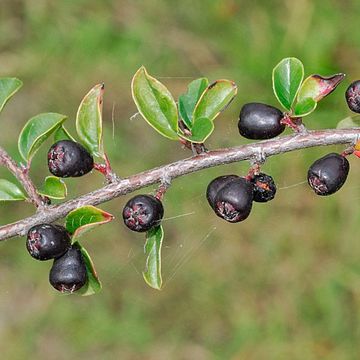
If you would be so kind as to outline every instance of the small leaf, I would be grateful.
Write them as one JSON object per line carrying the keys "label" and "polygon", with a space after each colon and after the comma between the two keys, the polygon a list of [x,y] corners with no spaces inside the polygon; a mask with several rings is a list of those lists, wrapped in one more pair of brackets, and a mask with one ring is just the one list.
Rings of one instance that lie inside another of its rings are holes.
{"label": "small leaf", "polygon": [[197,103],[193,115],[193,119],[202,118],[207,118],[212,121],[225,109],[237,94],[237,88],[236,84],[232,81],[226,80],[218,80],[213,83],[209,85],[200,98]]}
{"label": "small leaf", "polygon": [[24,200],[27,198],[26,197],[22,191],[20,190],[18,186],[9,181],[4,179],[0,179],[0,201],[15,201]]}
{"label": "small leaf", "polygon": [[9,99],[21,88],[23,84],[22,81],[16,78],[0,78],[0,111],[3,111],[2,110]]}
{"label": "small leaf", "polygon": [[195,106],[198,101],[205,90],[208,86],[208,78],[200,78],[191,82],[188,86],[187,92],[179,97],[178,106],[180,115],[185,124],[190,131],[192,127],[192,117]]}
{"label": "small leaf", "polygon": [[347,117],[338,122],[336,129],[341,129],[356,128],[360,127],[360,115],[355,115],[357,116]]}
{"label": "small leaf", "polygon": [[38,191],[41,195],[46,196],[50,198],[57,199],[64,199],[67,195],[67,189],[66,185],[60,178],[53,176],[49,176],[45,178],[45,181],[42,187]]}
{"label": "small leaf", "polygon": [[18,148],[20,153],[24,160],[28,162],[30,161],[44,141],[68,118],[64,115],[53,113],[44,113],[36,116],[32,118],[26,123],[21,132],[18,139]]}
{"label": "small leaf", "polygon": [[92,260],[89,254],[86,249],[77,242],[76,241],[75,246],[79,247],[83,257],[85,263],[87,274],[88,279],[86,284],[80,289],[76,292],[80,295],[85,296],[89,296],[97,293],[101,291],[102,286],[97,274]]}
{"label": "small leaf", "polygon": [[304,75],[304,69],[303,65],[299,59],[293,57],[289,57],[282,60],[277,64],[273,70],[272,78],[273,88],[275,95],[282,106],[286,109],[290,111],[295,98],[297,94],[303,79]]}
{"label": "small leaf", "polygon": [[66,128],[62,125],[55,131],[54,136],[54,141],[57,142],[61,140],[67,140],[76,141],[71,135]]}
{"label": "small leaf", "polygon": [[65,226],[69,233],[73,235],[73,239],[74,239],[82,235],[86,232],[97,226],[107,223],[113,220],[114,216],[100,209],[90,205],[88,205],[76,209],[70,212],[66,217],[65,222]]}
{"label": "small leaf", "polygon": [[104,88],[104,84],[98,84],[93,87],[85,96],[81,102],[76,117],[76,129],[81,142],[89,151],[93,156],[103,157],[102,130],[102,109]]}
{"label": "small leaf", "polygon": [[161,266],[161,250],[164,233],[161,225],[149,230],[146,234],[146,241],[144,249],[145,253],[147,256],[145,271],[143,272],[143,276],[146,283],[151,287],[155,289],[160,290],[162,285]]}
{"label": "small leaf", "polygon": [[293,117],[303,117],[307,115],[308,115],[315,110],[317,106],[317,102],[314,99],[310,98],[303,98],[301,102],[297,102],[294,109],[292,116]]}
{"label": "small leaf", "polygon": [[148,123],[158,132],[165,137],[174,140],[178,140],[178,117],[176,104],[170,92],[163,84],[153,77],[148,74],[144,66],[142,66],[135,74],[132,80],[131,86],[133,99],[139,112]]}
{"label": "small leaf", "polygon": [[196,118],[191,131],[192,135],[190,136],[186,136],[182,134],[178,135],[188,140],[193,143],[203,143],[210,136],[214,129],[214,125],[213,121],[212,121],[207,118]]}
{"label": "small leaf", "polygon": [[327,77],[323,77],[319,75],[312,75],[305,79],[301,86],[301,87],[297,96],[297,101],[302,102],[306,98],[312,98],[316,102],[318,102],[326,96],[333,92],[340,83],[344,78],[345,74],[340,73]]}

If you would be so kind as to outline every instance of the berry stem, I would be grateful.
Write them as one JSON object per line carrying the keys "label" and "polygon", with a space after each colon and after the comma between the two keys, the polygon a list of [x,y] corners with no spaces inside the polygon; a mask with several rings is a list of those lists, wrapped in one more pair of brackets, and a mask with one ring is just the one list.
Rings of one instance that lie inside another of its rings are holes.
{"label": "berry stem", "polygon": [[354,146],[349,146],[351,147],[347,147],[340,155],[344,157],[348,156],[354,153],[355,151],[355,150]]}
{"label": "berry stem", "polygon": [[119,180],[119,178],[113,171],[111,167],[109,159],[106,153],[104,153],[104,158],[105,164],[94,163],[94,169],[98,171],[105,176],[107,183],[110,184],[115,182]]}
{"label": "berry stem", "polygon": [[165,165],[161,166],[133,175],[110,184],[92,192],[56,205],[52,205],[47,207],[46,211],[39,212],[29,217],[7,225],[0,227],[0,240],[26,234],[29,228],[37,224],[46,223],[51,223],[66,216],[69,212],[79,207],[87,205],[97,205],[148,186],[161,182],[164,178],[164,173],[169,178],[174,179],[198,171],[208,168],[241,161],[253,159],[258,154],[262,154],[267,157],[297,150],[319,146],[327,146],[341,144],[352,144],[359,140],[360,132],[360,128],[353,128],[351,129],[344,129],[308,131],[306,134],[299,134],[287,136],[283,136],[272,139],[251,143],[231,148],[218,149],[205,153],[201,156],[187,158]]}
{"label": "berry stem", "polygon": [[48,202],[46,198],[41,196],[37,191],[35,186],[31,180],[29,176],[29,167],[22,167],[20,164],[19,166],[1,146],[0,149],[0,164],[6,167],[17,179],[22,185],[28,196],[30,201],[39,209],[44,208]]}
{"label": "berry stem", "polygon": [[304,124],[302,122],[302,118],[299,118],[291,117],[290,114],[286,113],[280,122],[288,127],[290,127],[295,133],[300,134],[304,134],[308,133],[308,131]]}
{"label": "berry stem", "polygon": [[166,177],[162,179],[160,184],[156,192],[155,196],[158,200],[162,201],[163,198],[166,192],[170,186],[171,184],[171,179]]}

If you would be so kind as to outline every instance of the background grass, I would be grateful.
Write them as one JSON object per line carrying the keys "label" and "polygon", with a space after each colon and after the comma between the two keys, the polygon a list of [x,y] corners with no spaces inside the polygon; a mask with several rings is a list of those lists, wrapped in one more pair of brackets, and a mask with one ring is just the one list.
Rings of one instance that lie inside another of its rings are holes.
{"label": "background grass", "polygon": [[[316,197],[305,184],[307,168],[314,160],[332,150],[341,151],[341,147],[300,151],[268,159],[263,169],[274,176],[279,189],[276,199],[268,204],[255,204],[250,219],[235,225],[225,223],[213,215],[203,195],[211,178],[228,173],[246,174],[248,163],[242,163],[211,169],[176,180],[165,198],[166,219],[163,258],[164,291],[157,292],[145,286],[141,274],[145,261],[142,251],[144,236],[128,232],[120,221],[122,208],[128,197],[117,199],[101,207],[117,216],[116,221],[89,234],[84,242],[94,261],[104,286],[103,293],[92,297],[60,296],[47,284],[50,264],[33,261],[26,252],[23,237],[0,244],[0,342],[2,359],[333,359],[358,359],[360,351],[360,243],[358,238],[360,161],[351,158],[351,171],[347,182],[339,193],[327,198]],[[104,122],[106,147],[115,170],[124,176],[191,155],[177,144],[158,136],[139,116],[129,120],[136,111],[129,92],[132,74],[143,64],[177,96],[185,90],[188,82],[199,76],[233,79],[238,84],[239,92],[234,102],[216,122],[216,131],[207,144],[209,149],[246,143],[238,134],[236,124],[241,105],[252,100],[277,105],[271,87],[271,69],[282,57],[295,56],[302,60],[307,74],[345,72],[348,76],[336,92],[321,102],[316,112],[305,120],[309,128],[331,128],[349,114],[343,94],[350,81],[360,77],[360,34],[358,30],[360,4],[357,0],[335,1],[264,1],[206,0],[200,1],[50,0],[1,0],[0,21],[0,76],[18,76],[26,84],[1,114],[0,143],[18,160],[16,139],[26,120],[39,112],[54,111],[69,115],[68,127],[73,130],[76,111],[83,95],[96,83],[105,82]],[[34,213],[30,204],[3,204],[0,209],[0,223],[4,224]],[[79,180],[67,180],[71,197],[102,186],[103,179],[96,173]],[[48,145],[35,158],[32,176],[38,185],[48,173],[45,158]],[[2,168],[0,176],[12,179]]]}

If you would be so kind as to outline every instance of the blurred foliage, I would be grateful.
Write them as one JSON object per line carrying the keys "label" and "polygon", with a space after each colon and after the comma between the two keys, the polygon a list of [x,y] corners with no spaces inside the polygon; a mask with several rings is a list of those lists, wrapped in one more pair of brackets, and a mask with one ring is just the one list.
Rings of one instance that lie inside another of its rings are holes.
{"label": "blurred foliage", "polygon": [[[213,215],[205,200],[205,187],[213,177],[227,173],[245,174],[248,164],[244,163],[206,170],[174,181],[165,199],[163,266],[165,289],[159,293],[145,286],[141,274],[144,266],[143,235],[128,232],[121,222],[121,210],[127,197],[102,205],[103,209],[116,215],[117,220],[88,234],[87,246],[104,286],[100,294],[92,297],[60,296],[49,286],[47,279],[51,264],[33,261],[26,252],[23,237],[1,244],[0,279],[0,339],[3,359],[239,359],[357,359],[360,352],[360,244],[357,238],[360,210],[358,206],[360,163],[352,158],[350,177],[340,192],[328,198],[317,198],[305,184],[307,167],[319,156],[337,149],[312,149],[269,158],[263,170],[274,176],[279,188],[276,199],[268,204],[255,204],[250,219],[236,225],[225,223]],[[94,84],[105,82],[105,144],[114,168],[122,177],[191,155],[178,145],[159,136],[136,115],[129,86],[133,73],[143,64],[177,96],[185,91],[188,82],[201,76],[232,79],[238,84],[239,92],[233,103],[217,120],[217,128],[207,145],[214,148],[246,143],[237,135],[237,116],[243,102],[258,101],[277,106],[271,87],[271,69],[282,57],[295,56],[303,61],[306,71],[326,75],[342,71],[348,76],[335,92],[319,104],[318,109],[305,120],[309,128],[335,127],[338,121],[349,115],[343,93],[350,81],[360,77],[360,35],[358,30],[360,2],[355,0],[334,1],[263,1],[209,0],[199,1],[77,0],[2,0],[0,12],[0,76],[18,76],[25,84],[1,115],[0,143],[18,160],[16,139],[26,120],[38,113],[52,111],[68,115],[73,134],[76,110],[82,98]],[[99,174],[92,174],[80,179],[67,180],[70,197],[100,187],[104,181]],[[1,224],[32,214],[34,210],[29,204],[5,204],[0,208]],[[48,174],[45,163],[46,147],[36,154],[31,175],[39,185]],[[0,176],[11,180],[11,175],[1,168]]]}

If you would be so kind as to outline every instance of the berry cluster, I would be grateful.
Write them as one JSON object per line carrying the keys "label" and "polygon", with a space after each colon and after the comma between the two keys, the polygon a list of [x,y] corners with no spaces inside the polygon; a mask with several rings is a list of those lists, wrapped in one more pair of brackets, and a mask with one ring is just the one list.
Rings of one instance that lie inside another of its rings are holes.
{"label": "berry cluster", "polygon": [[67,291],[71,293],[78,290],[86,284],[87,280],[87,275],[85,263],[80,250],[76,245],[72,245],[70,237],[65,228],[59,225],[45,224],[40,224],[29,229],[26,242],[26,247],[30,255],[34,258],[41,261],[54,259],[52,267],[50,271],[49,279],[50,283],[54,288],[63,293]]}

